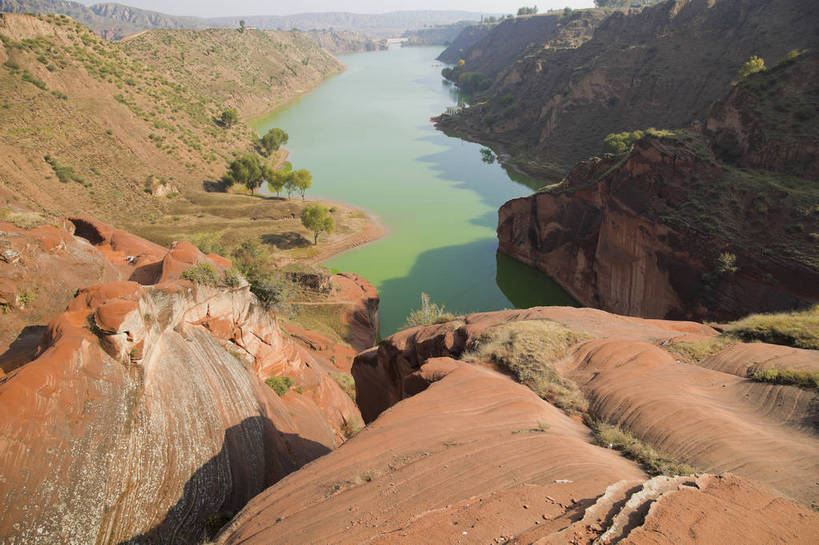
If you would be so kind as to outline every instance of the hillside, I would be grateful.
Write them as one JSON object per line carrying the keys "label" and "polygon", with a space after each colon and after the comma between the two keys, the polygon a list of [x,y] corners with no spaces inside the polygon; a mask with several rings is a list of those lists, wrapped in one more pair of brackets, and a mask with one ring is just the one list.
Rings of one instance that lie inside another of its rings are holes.
{"label": "hillside", "polygon": [[453,64],[461,59],[467,63],[462,71],[475,72],[492,79],[500,72],[522,57],[530,57],[542,50],[565,49],[575,48],[591,38],[594,30],[613,11],[605,9],[590,9],[565,12],[552,12],[544,14],[506,19],[498,23],[487,23],[470,27],[448,48],[439,56],[440,60]]}
{"label": "hillside", "polygon": [[192,17],[179,17],[130,7],[113,3],[98,4],[90,6],[67,0],[0,0],[0,12],[23,14],[27,13],[40,14],[64,14],[90,28],[103,37],[110,40],[117,40],[140,31],[155,28],[187,28],[200,29],[208,26],[205,20]]}
{"label": "hillside", "polygon": [[819,251],[816,242],[819,231],[819,124],[819,55],[807,52],[738,82],[695,130],[661,131],[616,135],[627,140],[620,152],[580,162],[563,181],[529,196],[506,203],[499,212],[498,234],[501,251],[549,273],[584,305],[642,317],[727,320],[750,313],[787,310],[819,303]]}
{"label": "hillside", "polygon": [[118,40],[143,30],[158,29],[183,29],[200,30],[210,28],[238,28],[240,20],[244,20],[248,26],[266,30],[329,30],[364,33],[370,37],[380,39],[400,36],[403,32],[431,26],[452,24],[461,21],[478,21],[481,17],[480,13],[463,11],[405,11],[377,14],[365,14],[338,12],[305,13],[282,16],[243,16],[210,18],[175,16],[153,11],[140,9],[117,3],[100,3],[89,6],[69,0],[0,0],[0,11],[9,13],[60,14],[67,15],[87,26],[105,39]]}
{"label": "hillside", "polygon": [[[603,139],[610,133],[653,127],[681,128],[706,115],[712,103],[722,96],[743,63],[756,54],[774,65],[793,49],[810,49],[819,45],[819,15],[812,0],[670,0],[638,11],[613,13],[595,28],[592,38],[575,48],[542,48],[543,41],[512,60],[505,58],[493,63],[481,53],[481,42],[513,43],[516,39],[515,24],[505,23],[497,26],[492,33],[464,53],[467,61],[464,71],[480,73],[492,80],[491,87],[456,119],[444,119],[440,125],[444,129],[490,145],[508,155],[517,167],[555,182],[561,178],[572,164],[602,149]],[[571,12],[570,19],[583,17],[582,12]]]}
{"label": "hillside", "polygon": [[418,29],[405,32],[402,37],[408,40],[402,45],[409,46],[420,46],[443,45],[449,46],[466,28],[471,26],[475,23],[467,22],[460,22],[448,25],[439,25],[429,28]]}
{"label": "hillside", "polygon": [[[222,31],[152,31],[122,44],[103,41],[86,28],[63,16],[32,16],[4,14],[0,16],[0,86],[2,101],[0,112],[0,193],[16,206],[43,211],[56,215],[87,214],[114,221],[157,221],[179,191],[202,191],[203,181],[221,178],[226,159],[248,147],[252,132],[242,123],[226,129],[215,122],[223,109],[235,105],[244,116],[260,113],[318,85],[324,78],[341,70],[343,66],[309,39],[296,32],[279,33]],[[158,185],[166,184],[171,198],[154,196]]]}
{"label": "hillside", "polygon": [[386,42],[382,40],[375,40],[361,33],[346,31],[322,30],[311,30],[304,33],[313,41],[326,50],[333,54],[339,54],[383,50],[387,48]]}

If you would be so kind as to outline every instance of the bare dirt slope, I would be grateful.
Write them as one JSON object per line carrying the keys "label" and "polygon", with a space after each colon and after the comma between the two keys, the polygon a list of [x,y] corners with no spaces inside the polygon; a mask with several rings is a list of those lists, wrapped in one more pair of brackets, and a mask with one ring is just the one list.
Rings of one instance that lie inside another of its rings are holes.
{"label": "bare dirt slope", "polygon": [[[124,44],[106,42],[79,24],[65,17],[0,14],[0,188],[9,192],[15,205],[59,215],[89,214],[106,221],[154,221],[164,214],[168,200],[187,190],[202,192],[204,182],[219,180],[232,153],[249,149],[252,133],[242,122],[227,129],[216,122],[222,110],[236,106],[245,117],[271,108],[319,84],[326,77],[341,70],[343,65],[313,42],[297,32],[179,31],[148,32]],[[161,198],[155,190],[159,184],[169,188]]]}

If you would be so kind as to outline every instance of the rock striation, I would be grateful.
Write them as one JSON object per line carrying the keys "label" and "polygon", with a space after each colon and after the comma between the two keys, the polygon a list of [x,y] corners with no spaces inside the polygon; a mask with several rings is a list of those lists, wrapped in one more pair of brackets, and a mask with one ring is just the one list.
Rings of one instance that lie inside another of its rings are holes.
{"label": "rock striation", "polygon": [[[34,358],[0,379],[0,457],[3,478],[0,482],[0,534],[10,543],[200,543],[252,497],[297,468],[337,447],[346,439],[345,428],[361,426],[361,417],[354,403],[330,377],[326,366],[282,331],[277,317],[259,305],[245,281],[234,287],[194,284],[179,277],[183,271],[198,263],[208,263],[219,272],[231,264],[219,256],[205,256],[189,243],[178,243],[159,254],[155,245],[94,221],[74,219],[77,233],[94,244],[75,243],[119,271],[121,280],[81,288],[65,312],[52,320]],[[281,397],[263,382],[272,376],[291,379]]]}
{"label": "rock striation", "polygon": [[[589,309],[543,308],[470,315],[454,322],[405,330],[381,342],[378,347],[359,355],[353,366],[360,406],[370,425],[343,446],[253,498],[216,539],[219,545],[291,543],[294,535],[304,544],[523,543],[527,544],[676,543],[811,543],[819,527],[819,515],[776,490],[722,469],[685,477],[647,476],[638,466],[611,449],[593,445],[590,430],[503,373],[491,362],[467,362],[451,359],[477,347],[496,326],[536,320],[554,320],[594,338],[579,344],[558,366],[568,377],[607,371],[645,375],[646,360],[661,362],[670,357],[654,344],[679,339],[715,336],[716,331],[695,323],[640,320]],[[653,396],[666,392],[665,402],[652,396],[652,410],[640,405],[621,423],[648,415],[670,399],[691,396],[709,412],[707,396],[687,389],[717,380],[715,372],[682,363],[696,379],[673,382],[684,389],[678,394],[657,373],[639,383]],[[623,346],[623,358],[586,367],[582,350],[598,345]],[[749,454],[738,454],[733,466],[737,469],[767,448],[770,454],[785,445],[770,443],[768,437]],[[731,442],[730,422],[725,422],[723,439],[708,438],[710,448]],[[581,387],[592,397],[597,386],[592,379]],[[729,409],[735,397],[717,400],[717,391],[713,401]],[[711,430],[719,416],[696,424]],[[803,489],[811,489],[809,474],[801,474]],[[629,405],[615,399],[610,403],[628,412]],[[688,455],[703,452],[698,445],[688,448]],[[815,432],[809,436],[814,453],[817,446]],[[664,423],[661,431],[673,433],[673,427]],[[635,424],[633,434],[648,431]],[[612,395],[600,393],[600,403]],[[653,354],[646,346],[666,355]]]}

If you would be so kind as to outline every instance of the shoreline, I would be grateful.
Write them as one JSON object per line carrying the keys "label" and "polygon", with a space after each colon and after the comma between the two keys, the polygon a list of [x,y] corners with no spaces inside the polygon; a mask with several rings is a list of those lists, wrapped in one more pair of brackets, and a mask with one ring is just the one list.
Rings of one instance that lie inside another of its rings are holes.
{"label": "shoreline", "polygon": [[367,211],[345,203],[339,203],[332,201],[320,201],[340,205],[358,210],[366,214],[368,222],[366,227],[361,231],[343,240],[325,246],[323,251],[319,251],[319,255],[299,261],[309,264],[317,264],[344,253],[358,248],[374,242],[383,238],[389,234],[389,229],[382,223],[374,215]]}

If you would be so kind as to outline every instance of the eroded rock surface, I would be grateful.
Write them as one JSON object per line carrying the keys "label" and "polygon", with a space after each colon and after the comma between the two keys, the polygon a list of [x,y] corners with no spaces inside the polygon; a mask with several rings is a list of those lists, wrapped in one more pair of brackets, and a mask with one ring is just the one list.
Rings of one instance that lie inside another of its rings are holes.
{"label": "eroded rock surface", "polygon": [[816,352],[760,343],[731,345],[697,365],[683,362],[662,347],[674,341],[713,338],[718,332],[698,323],[640,319],[610,314],[599,310],[545,307],[532,309],[468,315],[455,322],[409,329],[395,334],[357,357],[352,370],[356,382],[358,403],[365,421],[370,422],[418,391],[417,374],[431,357],[458,357],[480,346],[486,333],[503,324],[535,320],[551,320],[587,336],[556,361],[550,362],[562,377],[574,381],[588,402],[588,411],[591,417],[616,425],[673,458],[701,470],[718,473],[729,471],[776,488],[780,492],[807,505],[819,501],[819,489],[815,477],[819,472],[819,435],[816,423],[816,391],[794,386],[757,382],[739,374],[735,362],[738,357],[755,366],[819,370]]}
{"label": "eroded rock surface", "polygon": [[730,474],[648,479],[638,467],[612,450],[591,445],[588,429],[505,376],[482,365],[468,364],[447,358],[431,358],[401,379],[409,396],[386,411],[347,444],[260,494],[235,518],[216,541],[221,545],[291,543],[294,535],[304,544],[518,543],[522,544],[675,543],[810,543],[819,528],[819,515],[767,488]]}
{"label": "eroded rock surface", "polygon": [[[345,440],[344,429],[362,424],[358,408],[308,350],[295,343],[279,328],[277,316],[261,307],[245,282],[234,288],[200,286],[179,278],[184,269],[205,261],[220,271],[231,264],[218,256],[206,256],[188,243],[177,243],[168,250],[89,220],[77,221],[78,232],[96,247],[67,238],[112,268],[123,280],[82,288],[66,311],[52,320],[35,359],[14,370],[0,381],[0,499],[0,533],[7,543],[200,543],[218,519],[239,510],[248,500],[285,475],[333,449]],[[292,384],[281,397],[263,382],[270,377],[290,377]]]}

